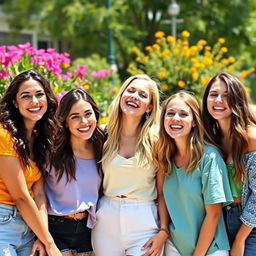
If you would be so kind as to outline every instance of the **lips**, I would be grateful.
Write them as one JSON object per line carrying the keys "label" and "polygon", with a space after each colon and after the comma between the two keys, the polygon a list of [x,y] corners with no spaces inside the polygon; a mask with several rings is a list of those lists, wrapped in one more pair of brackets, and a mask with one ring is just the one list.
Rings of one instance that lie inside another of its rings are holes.
{"label": "lips", "polygon": [[130,101],[126,101],[126,105],[128,105],[130,107],[135,108],[139,108],[139,106],[136,102],[132,101],[128,100]]}
{"label": "lips", "polygon": [[222,111],[226,110],[226,108],[217,106],[214,106],[213,109],[215,111]]}
{"label": "lips", "polygon": [[90,130],[90,126],[85,127],[76,129],[80,132],[85,133],[83,132],[88,132]]}
{"label": "lips", "polygon": [[183,129],[183,126],[181,125],[170,125],[171,130],[177,130],[175,131]]}
{"label": "lips", "polygon": [[27,109],[28,111],[32,113],[36,113],[40,111],[42,107],[34,107],[36,108],[31,108]]}

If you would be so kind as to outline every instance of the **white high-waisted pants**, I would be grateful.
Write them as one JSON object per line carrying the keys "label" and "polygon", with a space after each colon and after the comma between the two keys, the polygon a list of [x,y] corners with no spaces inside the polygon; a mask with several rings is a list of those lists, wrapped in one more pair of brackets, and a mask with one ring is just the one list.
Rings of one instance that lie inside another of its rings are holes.
{"label": "white high-waisted pants", "polygon": [[112,198],[102,197],[99,202],[99,206],[96,214],[97,220],[96,224],[92,232],[92,242],[94,251],[96,256],[126,256],[124,255],[140,256],[147,252],[142,250],[141,251],[142,246],[159,231],[159,225],[156,203],[152,201],[144,201],[126,198],[117,198],[119,197]]}

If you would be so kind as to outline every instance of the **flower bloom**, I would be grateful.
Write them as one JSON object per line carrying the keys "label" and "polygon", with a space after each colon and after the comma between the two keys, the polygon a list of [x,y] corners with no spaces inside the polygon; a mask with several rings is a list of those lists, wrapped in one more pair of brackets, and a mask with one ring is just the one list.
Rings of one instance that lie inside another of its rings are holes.
{"label": "flower bloom", "polygon": [[156,39],[157,38],[160,38],[164,36],[165,35],[164,32],[160,31],[157,31],[155,34]]}
{"label": "flower bloom", "polygon": [[218,41],[220,44],[224,44],[225,43],[225,39],[223,38],[219,38]]}
{"label": "flower bloom", "polygon": [[178,85],[181,89],[182,88],[186,85],[185,81],[181,80],[178,81]]}
{"label": "flower bloom", "polygon": [[181,37],[188,38],[190,36],[190,32],[186,30],[184,30],[185,31],[182,31],[181,35],[183,36]]}

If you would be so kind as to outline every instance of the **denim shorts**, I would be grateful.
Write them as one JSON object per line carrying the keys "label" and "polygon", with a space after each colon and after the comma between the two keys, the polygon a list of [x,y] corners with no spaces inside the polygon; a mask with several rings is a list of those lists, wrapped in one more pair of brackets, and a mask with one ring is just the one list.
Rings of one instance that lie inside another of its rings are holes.
{"label": "denim shorts", "polygon": [[24,221],[22,217],[15,206],[4,204],[0,204],[0,256],[26,256],[30,255],[34,240],[35,237],[32,231]]}
{"label": "denim shorts", "polygon": [[[228,237],[229,239],[230,245],[231,247],[235,239],[235,237],[242,223],[240,219],[240,217],[242,213],[242,208],[241,204],[236,204],[234,203],[225,207],[224,208],[224,217],[226,225]],[[256,255],[256,228],[254,228],[251,232],[249,236],[247,238],[245,242],[245,249],[244,256],[252,256]]]}
{"label": "denim shorts", "polygon": [[83,253],[92,254],[91,235],[91,229],[87,227],[87,223],[88,217],[80,220],[70,219],[60,216],[49,215],[48,218],[49,226],[49,230],[54,240],[56,245],[61,252]]}

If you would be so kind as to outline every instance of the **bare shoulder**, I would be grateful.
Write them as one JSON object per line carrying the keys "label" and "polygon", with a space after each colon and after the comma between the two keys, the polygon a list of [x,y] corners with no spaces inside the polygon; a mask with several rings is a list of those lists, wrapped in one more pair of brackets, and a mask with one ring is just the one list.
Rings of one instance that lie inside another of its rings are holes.
{"label": "bare shoulder", "polygon": [[256,126],[250,126],[248,129],[248,152],[252,151],[256,151]]}

